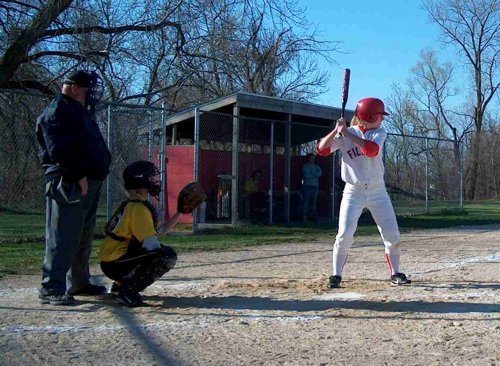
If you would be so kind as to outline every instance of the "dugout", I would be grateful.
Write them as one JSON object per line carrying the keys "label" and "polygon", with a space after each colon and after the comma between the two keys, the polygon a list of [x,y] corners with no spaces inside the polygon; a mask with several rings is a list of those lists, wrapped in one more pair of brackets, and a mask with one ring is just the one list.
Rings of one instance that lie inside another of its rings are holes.
{"label": "dugout", "polygon": [[[340,108],[292,100],[238,92],[166,117],[166,144],[165,148],[166,164],[164,181],[165,203],[165,216],[168,217],[176,211],[176,197],[183,185],[192,180],[199,180],[207,194],[206,203],[191,217],[183,217],[183,222],[193,222],[195,228],[211,224],[227,224],[256,223],[260,224],[289,223],[302,220],[302,195],[301,191],[302,167],[306,160],[306,154],[313,151],[316,141],[330,131],[334,122],[340,115]],[[337,215],[341,189],[339,176],[335,176],[334,164],[338,164],[338,157],[332,155],[328,157],[317,157],[317,162],[322,169],[318,199],[318,222],[332,222]],[[257,170],[262,174],[258,184],[258,200],[248,191],[248,180]],[[346,111],[346,118],[350,119],[354,111]],[[258,201],[259,215],[255,217],[255,206]]]}

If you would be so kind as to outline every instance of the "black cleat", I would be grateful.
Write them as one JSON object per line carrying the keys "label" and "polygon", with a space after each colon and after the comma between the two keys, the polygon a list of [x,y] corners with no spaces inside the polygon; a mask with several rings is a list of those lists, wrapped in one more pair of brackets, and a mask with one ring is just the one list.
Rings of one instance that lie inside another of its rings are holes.
{"label": "black cleat", "polygon": [[121,289],[121,287],[117,282],[113,282],[111,286],[108,291],[108,294],[114,297],[117,297]]}
{"label": "black cleat", "polygon": [[330,276],[329,278],[329,282],[327,286],[327,288],[338,288],[342,287],[340,285],[342,278],[341,276],[336,275],[334,276]]}
{"label": "black cleat", "polygon": [[116,297],[116,301],[119,303],[128,307],[136,307],[143,306],[144,304],[141,295],[137,292],[132,291],[128,291],[123,289],[122,290],[121,289]]}
{"label": "black cleat", "polygon": [[391,281],[392,285],[398,285],[396,286],[411,284],[412,281],[403,273],[396,273],[396,274],[391,276]]}

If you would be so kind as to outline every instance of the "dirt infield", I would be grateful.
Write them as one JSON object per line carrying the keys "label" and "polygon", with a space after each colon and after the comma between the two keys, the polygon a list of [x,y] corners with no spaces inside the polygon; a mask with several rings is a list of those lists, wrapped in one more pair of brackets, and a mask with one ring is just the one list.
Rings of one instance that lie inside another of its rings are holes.
{"label": "dirt infield", "polygon": [[[76,306],[56,307],[38,304],[36,297],[40,276],[8,276],[0,279],[0,365],[313,365],[500,365],[500,225],[484,227],[419,231],[403,234],[403,271],[412,275],[413,285],[404,287],[390,287],[380,239],[376,236],[359,238],[350,252],[344,275],[344,288],[325,291],[325,283],[331,268],[331,241],[277,245],[218,252],[184,254],[180,256],[177,267],[143,293],[148,307],[129,309],[116,305],[111,298],[78,297]],[[97,280],[109,284],[104,277],[98,275]]]}

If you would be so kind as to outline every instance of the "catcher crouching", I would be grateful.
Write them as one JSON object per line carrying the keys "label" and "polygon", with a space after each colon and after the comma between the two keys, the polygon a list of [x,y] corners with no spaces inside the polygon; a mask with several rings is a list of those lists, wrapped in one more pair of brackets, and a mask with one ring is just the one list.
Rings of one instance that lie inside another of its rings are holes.
{"label": "catcher crouching", "polygon": [[183,214],[191,213],[207,197],[198,182],[191,182],[182,189],[178,197],[177,212],[165,223],[158,228],[156,209],[147,200],[148,195],[158,198],[161,188],[159,182],[159,171],[153,163],[146,161],[137,161],[127,166],[123,173],[124,186],[129,194],[129,199],[123,202],[113,215],[106,225],[105,230],[106,236],[99,251],[98,257],[103,273],[114,281],[109,292],[119,303],[131,307],[141,306],[143,302],[140,293],[174,267],[177,260],[177,255],[174,249],[160,244],[158,238],[167,234],[178,222]]}

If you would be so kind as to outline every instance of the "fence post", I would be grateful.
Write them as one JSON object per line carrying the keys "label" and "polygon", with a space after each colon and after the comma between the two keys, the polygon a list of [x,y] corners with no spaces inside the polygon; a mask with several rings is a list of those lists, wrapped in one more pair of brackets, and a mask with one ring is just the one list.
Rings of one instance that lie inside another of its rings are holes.
{"label": "fence post", "polygon": [[429,185],[428,178],[428,166],[429,162],[428,145],[428,140],[426,137],[425,142],[425,158],[426,156],[425,163],[425,211],[427,215],[429,213],[428,200],[428,189]]}
{"label": "fence post", "polygon": [[160,196],[159,209],[160,207],[160,219],[163,224],[165,221],[165,212],[166,208],[165,205],[165,200],[166,176],[166,131],[165,108],[165,103],[163,100],[161,107],[161,127],[160,150],[159,154],[160,166],[160,180],[162,188],[162,193]]}
{"label": "fence post", "polygon": [[290,200],[291,168],[291,130],[292,116],[289,112],[287,115],[287,120],[285,126],[285,173],[284,198],[285,220],[286,224],[290,224]]}
{"label": "fence post", "polygon": [[336,217],[335,214],[336,192],[336,164],[338,151],[336,151],[332,154],[330,154],[331,164],[331,176],[332,174],[331,181],[331,202],[332,206],[331,217],[332,224],[334,222]]}
{"label": "fence post", "polygon": [[[108,174],[106,181],[106,220],[108,221],[112,215],[113,206],[112,191],[113,193],[112,186],[112,178],[111,174]],[[113,131],[112,124],[112,110],[111,105],[108,105],[108,149],[113,157],[113,140],[112,135]]]}
{"label": "fence post", "polygon": [[145,111],[147,115],[148,129],[148,161],[152,162],[153,160],[153,155],[152,153],[153,149],[152,147],[153,143],[152,139],[153,135],[153,127],[152,114],[150,110]]}
{"label": "fence post", "polygon": [[273,181],[274,173],[274,126],[275,122],[273,121],[271,122],[270,139],[270,176],[269,199],[269,224],[273,224],[273,201],[274,191],[273,187],[274,179]]}
{"label": "fence post", "polygon": [[[199,107],[195,107],[194,130],[194,170],[193,175],[195,181],[198,181],[199,173],[199,148],[200,142],[199,144],[200,124],[200,111]],[[192,224],[192,230],[194,233],[197,229],[198,224],[197,226],[198,207],[193,211]]]}
{"label": "fence post", "polygon": [[240,119],[240,108],[238,104],[233,105],[233,123],[232,146],[232,164],[231,197],[231,224],[236,225],[239,219],[238,215],[239,177],[239,141]]}
{"label": "fence post", "polygon": [[460,208],[462,212],[464,209],[464,169],[463,148],[463,141],[459,141],[459,149],[460,169]]}

